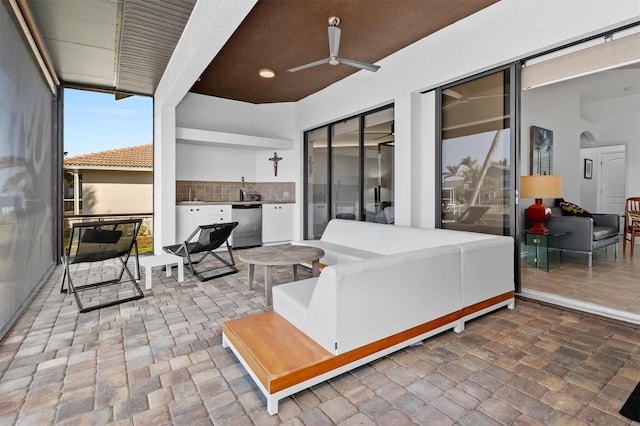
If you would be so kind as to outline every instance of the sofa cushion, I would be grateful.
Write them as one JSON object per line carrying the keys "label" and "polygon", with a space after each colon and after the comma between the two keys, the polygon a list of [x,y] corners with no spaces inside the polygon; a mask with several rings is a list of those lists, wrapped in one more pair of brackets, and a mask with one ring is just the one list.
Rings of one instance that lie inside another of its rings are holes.
{"label": "sofa cushion", "polygon": [[568,216],[591,217],[591,214],[583,208],[573,203],[567,202],[560,202],[560,206],[563,212],[563,215]]}
{"label": "sofa cushion", "polygon": [[278,285],[273,288],[273,310],[279,314],[297,327],[302,329],[306,323],[307,309],[318,279],[318,277]]}
{"label": "sofa cushion", "polygon": [[371,250],[378,238],[384,226],[384,225],[367,222],[338,219],[333,219],[328,224],[320,240],[350,247],[361,250]]}
{"label": "sofa cushion", "polygon": [[593,241],[597,241],[608,238],[614,236],[618,235],[618,230],[616,227],[606,226],[593,226]]}
{"label": "sofa cushion", "polygon": [[278,286],[274,288],[274,310],[299,328],[319,344],[333,354],[343,353],[460,310],[462,306],[460,248],[453,246],[443,246],[434,248],[418,250],[325,267],[320,274],[308,307],[306,320],[300,326],[279,311],[276,301]]}
{"label": "sofa cushion", "polygon": [[305,240],[294,242],[294,244],[311,246],[324,250],[325,254],[320,260],[320,262],[326,265],[330,265],[366,259],[375,256],[379,256],[379,254],[371,251],[362,250],[348,246],[320,240]]}
{"label": "sofa cushion", "polygon": [[387,255],[421,249],[425,247],[424,244],[429,235],[427,230],[396,225],[392,226],[383,227],[379,237],[374,246],[371,250],[381,254]]}

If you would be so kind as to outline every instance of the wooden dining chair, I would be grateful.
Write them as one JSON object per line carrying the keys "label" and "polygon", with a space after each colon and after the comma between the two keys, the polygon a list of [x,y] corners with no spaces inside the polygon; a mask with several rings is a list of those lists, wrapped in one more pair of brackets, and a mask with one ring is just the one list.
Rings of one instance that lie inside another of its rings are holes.
{"label": "wooden dining chair", "polygon": [[623,255],[626,254],[626,245],[627,241],[631,241],[631,256],[633,256],[636,235],[640,236],[640,197],[632,197],[626,199],[625,208],[623,246]]}

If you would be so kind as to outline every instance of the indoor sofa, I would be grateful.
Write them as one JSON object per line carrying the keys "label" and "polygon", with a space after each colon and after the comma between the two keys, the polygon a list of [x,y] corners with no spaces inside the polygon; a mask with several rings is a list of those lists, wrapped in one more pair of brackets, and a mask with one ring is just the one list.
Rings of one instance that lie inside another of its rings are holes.
{"label": "indoor sofa", "polygon": [[[552,240],[552,247],[562,250],[567,250],[588,254],[588,267],[592,266],[593,251],[597,249],[613,245],[616,258],[619,239],[619,216],[616,214],[604,214],[592,213],[587,216],[563,216],[561,207],[551,207],[552,216],[545,224],[551,234],[563,234]],[[527,221],[525,221],[525,227],[529,227],[532,225]]]}
{"label": "indoor sofa", "polygon": [[324,267],[318,277],[279,285],[273,288],[273,311],[229,321],[223,324],[223,346],[231,348],[267,399],[267,409],[270,414],[277,413],[278,400],[436,334],[451,329],[462,333],[465,321],[504,306],[514,307],[514,241],[508,237],[438,229],[423,229],[336,219],[329,222],[321,240],[297,242],[319,247],[325,250]]}

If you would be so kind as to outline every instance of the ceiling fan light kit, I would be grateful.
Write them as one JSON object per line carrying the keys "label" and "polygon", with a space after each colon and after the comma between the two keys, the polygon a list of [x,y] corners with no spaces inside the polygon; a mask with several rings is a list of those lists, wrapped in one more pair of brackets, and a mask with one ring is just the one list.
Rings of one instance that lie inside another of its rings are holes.
{"label": "ceiling fan light kit", "polygon": [[340,22],[340,18],[333,16],[328,19],[329,26],[328,29],[329,51],[329,58],[324,59],[303,65],[289,69],[288,72],[294,72],[320,65],[326,64],[335,65],[342,64],[370,71],[375,72],[381,67],[379,66],[355,60],[340,58],[339,55],[339,48],[341,31],[338,27]]}

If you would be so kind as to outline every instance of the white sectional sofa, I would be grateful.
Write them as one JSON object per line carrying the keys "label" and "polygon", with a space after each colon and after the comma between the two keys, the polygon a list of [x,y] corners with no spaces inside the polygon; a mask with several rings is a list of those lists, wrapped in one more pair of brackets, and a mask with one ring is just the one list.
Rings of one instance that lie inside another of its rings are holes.
{"label": "white sectional sofa", "polygon": [[511,237],[438,229],[424,229],[336,219],[330,221],[321,239],[301,241],[296,243],[322,248],[326,255],[320,260],[325,265],[319,277],[278,286],[273,289],[273,310],[306,334],[334,355],[342,353],[453,313],[459,313],[447,326],[461,332],[466,321],[506,305],[513,307],[514,276],[513,263],[514,243]]}
{"label": "white sectional sofa", "polygon": [[318,277],[279,285],[273,288],[273,310],[223,323],[223,346],[231,349],[248,372],[267,399],[267,412],[272,415],[277,413],[279,400],[446,330],[463,331],[465,321],[504,306],[514,307],[513,239],[508,237],[439,229],[422,229],[337,219],[329,222],[321,240],[297,242],[322,248],[326,252],[322,262],[326,265]]}
{"label": "white sectional sofa", "polygon": [[[273,310],[306,334],[332,354],[338,355],[442,317],[461,310],[461,283],[459,250],[454,246],[435,247],[325,267],[317,279],[309,279],[273,287]],[[453,315],[442,330],[459,326],[459,318]],[[428,281],[439,285],[424,285]]]}

